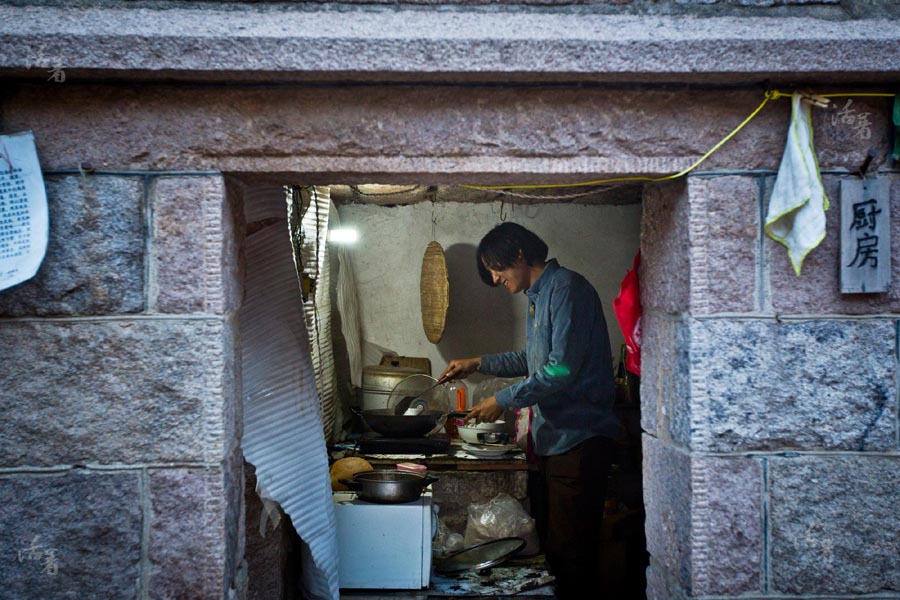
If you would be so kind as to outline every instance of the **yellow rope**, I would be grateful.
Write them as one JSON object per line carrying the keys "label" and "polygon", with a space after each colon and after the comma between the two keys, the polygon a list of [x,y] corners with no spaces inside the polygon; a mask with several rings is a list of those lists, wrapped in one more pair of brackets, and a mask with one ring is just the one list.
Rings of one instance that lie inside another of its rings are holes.
{"label": "yellow rope", "polygon": [[[510,185],[478,186],[474,185],[461,185],[462,188],[484,190],[513,189],[537,189],[560,188],[592,186],[610,183],[635,182],[658,182],[676,179],[685,175],[696,168],[734,136],[761,111],[770,100],[791,97],[792,93],[785,93],[775,90],[767,91],[762,102],[733,130],[689,167],[677,173],[659,177],[621,177],[581,182],[558,184]],[[865,97],[893,97],[897,94],[889,93],[836,93],[834,94],[818,94],[814,96],[822,98],[858,96]]]}

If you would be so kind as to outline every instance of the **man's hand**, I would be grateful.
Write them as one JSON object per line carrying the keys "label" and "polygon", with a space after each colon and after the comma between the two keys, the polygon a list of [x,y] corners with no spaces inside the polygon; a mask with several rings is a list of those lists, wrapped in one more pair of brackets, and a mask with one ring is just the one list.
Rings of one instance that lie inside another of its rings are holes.
{"label": "man's hand", "polygon": [[473,419],[478,423],[487,422],[493,422],[502,416],[504,409],[499,406],[495,397],[491,396],[475,407],[467,414],[464,420],[467,422]]}
{"label": "man's hand", "polygon": [[441,380],[448,380],[463,379],[476,371],[480,366],[480,357],[474,358],[451,360],[439,379]]}

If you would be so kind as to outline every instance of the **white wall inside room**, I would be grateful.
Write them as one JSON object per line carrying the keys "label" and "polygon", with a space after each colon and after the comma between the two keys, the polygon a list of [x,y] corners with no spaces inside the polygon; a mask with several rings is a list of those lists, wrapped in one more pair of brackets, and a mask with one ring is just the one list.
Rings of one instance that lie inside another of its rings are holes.
{"label": "white wall inside room", "polygon": [[[358,284],[363,339],[389,348],[404,356],[429,357],[435,377],[450,359],[524,348],[526,299],[523,293],[512,296],[503,288],[492,288],[482,283],[476,270],[475,251],[482,236],[500,222],[500,203],[424,202],[412,205],[382,206],[367,204],[346,204],[338,207],[342,226],[357,228],[360,240],[348,249]],[[549,256],[557,258],[560,264],[584,275],[596,287],[604,307],[614,358],[623,339],[611,306],[621,281],[639,248],[641,205],[578,205],[548,204],[504,205],[505,219],[523,225],[538,234],[550,247]],[[435,346],[426,339],[421,320],[419,284],[422,255],[432,238],[432,209],[436,220],[435,239],[443,246],[447,259],[450,287],[450,304],[443,340]]]}

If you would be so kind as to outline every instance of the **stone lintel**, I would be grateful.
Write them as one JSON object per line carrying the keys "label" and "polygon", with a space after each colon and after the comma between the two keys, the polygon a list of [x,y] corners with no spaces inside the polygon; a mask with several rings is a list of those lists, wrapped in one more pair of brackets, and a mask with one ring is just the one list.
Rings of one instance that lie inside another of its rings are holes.
{"label": "stone lintel", "polygon": [[900,49],[900,24],[889,19],[829,20],[795,16],[769,17],[715,17],[640,15],[602,15],[569,10],[538,11],[458,8],[443,11],[377,7],[310,8],[286,10],[281,5],[243,10],[197,7],[126,9],[115,7],[69,8],[0,6],[0,74],[47,79],[46,69],[65,69],[69,77],[162,80],[299,82],[326,81],[576,82],[686,82],[825,81],[896,80],[900,73],[895,57]]}

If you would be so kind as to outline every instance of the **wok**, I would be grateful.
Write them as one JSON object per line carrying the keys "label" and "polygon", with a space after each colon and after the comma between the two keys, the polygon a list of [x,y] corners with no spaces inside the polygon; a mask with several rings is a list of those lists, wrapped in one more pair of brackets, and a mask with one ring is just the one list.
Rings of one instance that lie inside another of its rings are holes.
{"label": "wok", "polygon": [[425,487],[438,480],[436,477],[411,472],[395,470],[376,470],[357,473],[350,479],[343,479],[339,481],[356,493],[361,500],[377,503],[399,503],[412,501],[419,497]]}
{"label": "wok", "polygon": [[372,430],[386,437],[404,438],[417,437],[423,437],[442,423],[447,413],[438,411],[427,411],[416,415],[404,416],[395,414],[393,409],[379,409],[363,410],[353,409],[365,422]]}

